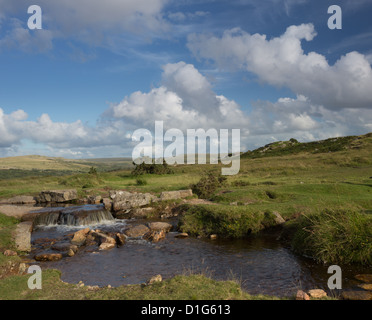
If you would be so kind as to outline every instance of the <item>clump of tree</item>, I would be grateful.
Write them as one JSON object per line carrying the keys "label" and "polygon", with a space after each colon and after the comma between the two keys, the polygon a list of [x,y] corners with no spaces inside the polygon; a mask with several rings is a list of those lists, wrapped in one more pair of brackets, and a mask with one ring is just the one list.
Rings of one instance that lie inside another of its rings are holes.
{"label": "clump of tree", "polygon": [[133,161],[133,165],[136,167],[132,170],[131,174],[134,176],[137,176],[145,174],[155,174],[160,175],[169,174],[173,174],[174,172],[164,160],[163,163],[158,164],[153,162],[150,164],[143,163],[139,164],[135,164]]}
{"label": "clump of tree", "polygon": [[207,172],[199,181],[199,182],[190,186],[193,192],[193,193],[197,194],[199,198],[207,199],[211,198],[216,191],[225,184],[226,178],[226,177],[221,175],[220,173],[218,174],[211,172]]}

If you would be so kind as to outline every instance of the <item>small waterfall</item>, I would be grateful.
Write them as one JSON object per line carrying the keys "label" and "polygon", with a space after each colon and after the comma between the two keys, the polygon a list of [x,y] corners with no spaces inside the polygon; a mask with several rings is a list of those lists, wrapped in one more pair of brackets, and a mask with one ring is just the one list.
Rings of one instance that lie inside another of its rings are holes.
{"label": "small waterfall", "polygon": [[64,208],[54,208],[48,211],[43,209],[40,213],[34,220],[34,225],[39,226],[66,225],[64,226],[81,226],[94,225],[114,220],[112,214],[100,205],[86,205],[84,206],[80,206]]}

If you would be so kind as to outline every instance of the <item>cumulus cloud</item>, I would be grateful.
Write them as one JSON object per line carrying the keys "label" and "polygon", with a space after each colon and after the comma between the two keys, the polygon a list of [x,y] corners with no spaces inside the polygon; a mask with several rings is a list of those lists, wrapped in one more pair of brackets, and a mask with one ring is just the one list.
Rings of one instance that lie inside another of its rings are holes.
{"label": "cumulus cloud", "polygon": [[88,126],[80,120],[72,122],[56,122],[47,114],[43,114],[34,121],[30,121],[26,112],[19,109],[7,115],[0,107],[0,140],[1,156],[19,154],[28,150],[24,145],[25,140],[34,144],[34,149],[44,154],[71,157],[114,156],[130,156],[136,142],[131,141],[131,132],[141,128],[154,131],[155,121],[164,121],[164,131],[173,128],[181,129],[185,134],[187,129],[240,129],[242,150],[251,149],[278,140],[287,140],[293,137],[301,141],[317,140],[337,136],[361,134],[372,130],[372,113],[367,109],[345,108],[341,110],[332,110],[314,102],[304,95],[299,95],[295,98],[281,98],[274,102],[266,101],[252,101],[250,112],[246,111],[236,102],[220,94],[216,93],[211,83],[193,65],[182,62],[164,65],[161,84],[147,92],[136,91],[124,98],[121,102],[111,105],[94,126]]}
{"label": "cumulus cloud", "polygon": [[164,121],[165,127],[172,128],[178,128],[184,130],[188,128],[228,128],[239,127],[247,124],[248,120],[237,103],[221,95],[217,95],[213,90],[211,85],[208,81],[193,65],[182,62],[172,64],[168,64],[163,67],[162,85],[146,93],[138,91],[125,98],[118,104],[111,106],[106,115],[118,119],[122,119],[127,122],[134,123],[142,128],[153,128],[155,120]]}
{"label": "cumulus cloud", "polygon": [[257,76],[260,81],[278,87],[286,87],[290,89],[296,94],[308,97],[312,102],[334,110],[346,108],[372,108],[372,69],[367,57],[357,52],[351,52],[341,57],[334,65],[330,65],[324,56],[315,52],[305,53],[302,48],[301,41],[312,41],[316,35],[313,24],[303,24],[298,26],[289,26],[283,35],[268,40],[266,35],[256,34],[252,35],[238,28],[225,31],[221,37],[202,34],[193,34],[188,37],[188,47],[196,57],[213,60],[221,69],[230,70],[245,70]]}

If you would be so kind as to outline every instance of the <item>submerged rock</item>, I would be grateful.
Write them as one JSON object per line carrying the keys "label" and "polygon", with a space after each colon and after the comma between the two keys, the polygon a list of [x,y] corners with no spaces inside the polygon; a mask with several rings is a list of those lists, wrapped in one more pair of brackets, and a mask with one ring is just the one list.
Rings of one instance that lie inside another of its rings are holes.
{"label": "submerged rock", "polygon": [[115,244],[110,243],[106,242],[105,243],[101,243],[100,247],[99,245],[99,250],[107,250],[111,249],[115,247]]}
{"label": "submerged rock", "polygon": [[90,230],[89,228],[85,228],[85,229],[80,230],[74,233],[73,239],[71,240],[71,244],[75,245],[80,246],[84,245],[86,241],[86,238]]}
{"label": "submerged rock", "polygon": [[147,226],[140,224],[142,225],[138,225],[125,230],[124,233],[127,236],[133,238],[141,237],[149,231],[149,229]]}
{"label": "submerged rock", "polygon": [[372,274],[359,274],[355,276],[355,280],[356,279],[363,282],[368,283],[372,283]]}
{"label": "submerged rock", "polygon": [[168,232],[174,227],[170,224],[165,222],[150,222],[152,223],[148,223],[148,226],[151,231],[161,231]]}
{"label": "submerged rock", "polygon": [[155,243],[161,241],[159,240],[165,239],[166,235],[166,234],[164,230],[155,231],[153,230],[149,230],[143,237],[143,239],[147,240]]}
{"label": "submerged rock", "polygon": [[34,259],[37,261],[57,261],[61,259],[63,257],[61,253],[53,253],[46,252],[42,253],[35,255]]}
{"label": "submerged rock", "polygon": [[372,292],[368,291],[360,290],[351,290],[349,291],[343,291],[341,295],[341,297],[345,300],[372,300]]}
{"label": "submerged rock", "polygon": [[175,234],[175,238],[180,238],[180,239],[189,237],[188,233],[180,233],[176,235]]}

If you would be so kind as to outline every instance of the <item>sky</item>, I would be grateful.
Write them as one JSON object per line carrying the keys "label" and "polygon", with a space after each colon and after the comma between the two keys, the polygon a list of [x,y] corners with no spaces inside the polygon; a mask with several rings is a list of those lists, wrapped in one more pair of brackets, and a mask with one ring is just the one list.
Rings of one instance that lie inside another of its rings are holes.
{"label": "sky", "polygon": [[[241,129],[241,151],[251,150],[272,142],[294,138],[303,142],[340,136],[365,134],[372,131],[372,0],[81,0],[0,0],[0,157],[35,154],[71,158],[128,157],[137,143],[132,140],[132,133],[138,129],[154,130],[155,121],[164,121],[164,130],[176,128],[186,133],[186,129]],[[27,22],[33,14],[27,12],[30,5],[38,5],[42,11],[42,29],[30,29]],[[330,29],[327,22],[332,16],[327,9],[332,5],[338,5],[342,11],[342,29]]]}

